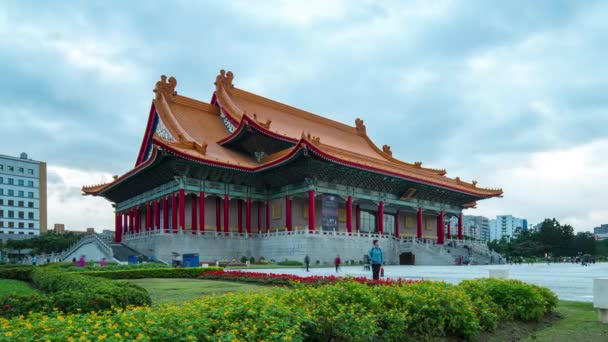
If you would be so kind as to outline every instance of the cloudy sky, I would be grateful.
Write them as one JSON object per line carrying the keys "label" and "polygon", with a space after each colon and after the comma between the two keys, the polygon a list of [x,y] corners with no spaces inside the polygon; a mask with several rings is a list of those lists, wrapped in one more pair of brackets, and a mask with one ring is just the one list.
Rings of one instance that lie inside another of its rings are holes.
{"label": "cloudy sky", "polygon": [[589,1],[400,1],[234,1],[179,1],[174,3],[146,1],[56,1],[48,2],[0,1],[0,129],[0,154],[15,155],[25,150],[32,158],[49,162],[49,223],[62,222],[72,229],[113,227],[112,205],[103,199],[80,196],[80,186],[108,180],[131,169],[136,158],[155,84],[161,73],[177,77],[179,94],[210,101],[215,77],[220,68],[232,70],[238,87],[353,125],[356,117],[364,118],[369,134],[378,145],[389,144],[397,157],[407,161],[421,160],[428,166],[446,168],[449,176],[478,181],[481,186],[503,187],[505,198],[480,202],[478,208],[465,213],[481,215],[513,214],[535,224],[547,216],[574,225],[576,230],[588,230],[608,220],[608,67],[608,3]]}

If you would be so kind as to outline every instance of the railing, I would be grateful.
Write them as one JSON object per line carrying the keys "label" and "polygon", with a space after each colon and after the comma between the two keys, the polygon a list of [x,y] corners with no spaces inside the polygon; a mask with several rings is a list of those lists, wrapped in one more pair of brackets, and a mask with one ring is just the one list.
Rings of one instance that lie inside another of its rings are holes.
{"label": "railing", "polygon": [[111,247],[97,234],[91,234],[85,236],[67,249],[67,250],[61,253],[61,259],[64,260],[68,256],[79,248],[86,243],[96,243],[100,249],[108,255],[113,257],[113,251]]}

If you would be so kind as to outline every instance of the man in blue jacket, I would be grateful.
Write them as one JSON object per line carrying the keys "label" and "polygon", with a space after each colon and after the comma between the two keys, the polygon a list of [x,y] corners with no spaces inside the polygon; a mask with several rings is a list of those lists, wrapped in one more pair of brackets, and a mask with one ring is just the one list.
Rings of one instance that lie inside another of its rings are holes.
{"label": "man in blue jacket", "polygon": [[370,262],[372,267],[373,279],[378,281],[381,267],[384,262],[383,252],[379,245],[379,240],[373,240],[373,246],[370,250],[368,254]]}

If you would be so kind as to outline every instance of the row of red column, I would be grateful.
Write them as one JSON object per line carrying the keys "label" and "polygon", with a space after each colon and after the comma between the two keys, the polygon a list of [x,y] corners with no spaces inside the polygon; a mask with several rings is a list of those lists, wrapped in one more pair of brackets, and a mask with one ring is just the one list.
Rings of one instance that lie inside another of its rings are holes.
{"label": "row of red column", "polygon": [[[144,227],[146,231],[160,229],[170,233],[168,208],[169,196],[172,203],[171,208],[171,225],[173,233],[177,233],[179,229],[185,229],[185,194],[183,188],[176,193],[164,198],[145,203],[146,213]],[[120,242],[124,234],[140,233],[141,229],[139,208],[135,207],[116,213],[115,230],[115,241]],[[191,226],[192,234],[196,234],[199,229],[204,235],[205,219],[205,193],[200,191],[199,196],[192,196],[191,215]],[[229,213],[229,203],[230,199],[228,195],[224,195],[222,207],[221,197],[216,197],[216,231],[221,232],[221,215],[223,207],[223,231],[227,236],[230,230]],[[308,190],[308,227],[311,232],[315,230],[315,190]],[[437,243],[443,244],[445,240],[445,230],[444,213],[440,212],[437,218]],[[346,203],[346,226],[348,234],[352,234],[352,196],[348,196]],[[245,229],[248,235],[252,233],[251,214],[251,198],[247,198],[245,206]],[[286,212],[286,225],[287,231],[292,231],[292,200],[288,194],[285,198]],[[378,205],[378,214],[377,227],[380,234],[384,234],[384,202],[380,201]],[[243,222],[242,218],[243,200],[239,199],[237,203],[238,217],[238,232],[243,233]],[[422,208],[418,208],[417,215],[417,237],[422,238],[423,217]],[[268,233],[270,229],[270,213],[269,202],[268,199],[265,203],[265,229]],[[257,220],[258,232],[262,231],[261,218],[261,203],[258,201],[257,212]],[[356,231],[360,232],[360,209],[357,204],[355,213]],[[462,213],[458,218],[458,239],[462,240]],[[395,236],[399,238],[399,221],[397,212],[395,221]],[[161,228],[160,209],[160,201],[162,205],[163,217]],[[448,239],[451,238],[450,226],[448,222]]]}

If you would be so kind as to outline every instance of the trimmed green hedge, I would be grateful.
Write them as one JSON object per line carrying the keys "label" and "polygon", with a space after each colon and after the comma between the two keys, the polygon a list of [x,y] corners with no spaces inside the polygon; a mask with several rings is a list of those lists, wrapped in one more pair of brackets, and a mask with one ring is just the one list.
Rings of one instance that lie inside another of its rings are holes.
{"label": "trimmed green hedge", "polygon": [[122,308],[131,305],[146,306],[151,304],[151,300],[146,290],[136,285],[124,282],[117,282],[107,279],[102,279],[66,272],[51,268],[39,267],[29,269],[29,279],[24,279],[25,272],[4,272],[4,276],[15,276],[15,279],[30,281],[40,290],[47,294],[31,296],[21,296],[9,295],[0,297],[1,316],[8,317],[25,314],[31,311],[38,312],[49,312],[55,309],[62,312],[84,312]]}
{"label": "trimmed green hedge", "polygon": [[130,269],[106,271],[92,271],[78,272],[77,274],[95,277],[114,279],[131,279],[154,278],[196,278],[201,274],[205,272],[222,270],[222,268],[212,267],[208,267],[204,268],[164,268],[152,269],[148,268],[140,269]]}
{"label": "trimmed green hedge", "polygon": [[0,279],[11,279],[25,281],[29,281],[31,277],[31,273],[33,269],[32,265],[23,267],[6,267],[0,268]]}

